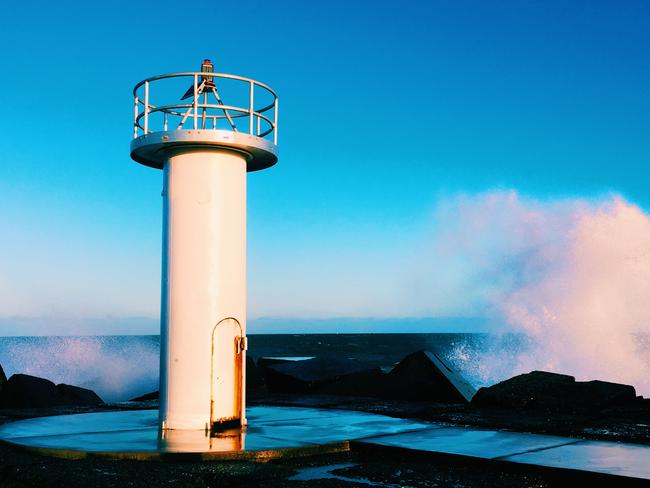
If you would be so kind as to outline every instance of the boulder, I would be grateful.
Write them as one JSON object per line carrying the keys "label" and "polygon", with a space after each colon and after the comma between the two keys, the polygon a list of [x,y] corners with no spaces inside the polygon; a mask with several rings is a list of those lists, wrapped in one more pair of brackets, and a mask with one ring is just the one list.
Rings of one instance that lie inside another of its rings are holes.
{"label": "boulder", "polygon": [[[269,392],[269,381],[268,377],[271,376],[271,385],[273,382],[274,371],[270,371],[269,367],[274,365],[290,363],[296,361],[288,359],[273,357],[259,357],[256,362],[256,368],[261,377],[264,386],[262,391],[265,393]],[[247,393],[260,393],[259,391],[255,391],[249,386],[247,381]],[[247,376],[249,374],[247,369]],[[248,368],[248,361],[247,366]]]}
{"label": "boulder", "polygon": [[257,366],[253,357],[246,355],[246,389],[247,395],[263,392],[266,389],[264,379],[262,372],[258,366]]}
{"label": "boulder", "polygon": [[314,392],[321,394],[347,396],[370,397],[386,398],[388,390],[385,380],[387,376],[378,368],[374,368],[345,375],[337,378],[332,381],[321,384],[314,387]]}
{"label": "boulder", "polygon": [[635,403],[637,399],[635,390],[633,386],[600,381],[576,382],[573,376],[541,371],[534,371],[530,373],[519,375],[489,387],[480,388],[472,401],[473,405],[481,407],[495,407],[540,410],[551,412],[567,412],[574,413],[596,411],[606,408]]}
{"label": "boulder", "polygon": [[584,382],[576,382],[576,395],[570,399],[576,401],[577,408],[581,406],[587,409],[591,409],[595,408],[599,409],[636,403],[637,398],[635,388],[630,385],[621,384],[596,380]]}
{"label": "boulder", "polygon": [[416,379],[383,373],[380,369],[347,375],[317,388],[315,393],[331,395],[366,397],[407,401],[438,401],[435,391],[430,382]]}
{"label": "boulder", "polygon": [[476,391],[460,374],[454,370],[436,354],[428,351],[418,351],[407,356],[395,366],[389,375],[393,381],[396,377],[409,388],[426,389],[406,399],[412,399],[419,396],[423,399],[444,403],[466,403],[470,402]]}
{"label": "boulder", "polygon": [[80,406],[89,406],[98,405],[104,403],[102,399],[92,390],[76,386],[64,384],[60,384],[55,387],[60,393],[65,405]]}
{"label": "boulder", "polygon": [[286,393],[313,393],[327,385],[352,375],[365,375],[382,373],[379,368],[365,364],[359,361],[348,359],[326,358],[318,357],[312,359],[297,361],[291,361],[270,365],[265,368],[265,378],[268,389],[273,392]]}
{"label": "boulder", "polygon": [[63,400],[61,394],[54,383],[45,379],[23,374],[13,374],[7,382],[3,397],[3,406],[11,408],[30,408],[49,407],[55,405],[63,405]]}
{"label": "boulder", "polygon": [[14,374],[7,381],[3,396],[3,406],[10,408],[43,408],[55,406],[85,406],[96,405],[103,402],[95,393],[88,389],[62,384],[58,386],[46,379],[23,374]]}

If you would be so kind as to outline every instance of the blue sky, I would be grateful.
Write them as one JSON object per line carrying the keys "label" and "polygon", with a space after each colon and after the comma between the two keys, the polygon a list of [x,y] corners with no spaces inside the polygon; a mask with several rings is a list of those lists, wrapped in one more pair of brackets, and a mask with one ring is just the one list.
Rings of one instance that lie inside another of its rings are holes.
{"label": "blue sky", "polygon": [[[427,296],[386,306],[402,287],[391,282],[404,271],[404,262],[424,248],[443,221],[434,218],[445,199],[504,189],[541,201],[579,197],[591,199],[614,192],[645,209],[650,208],[650,55],[650,3],[639,1],[474,1],[414,2],[213,2],[191,7],[180,2],[13,2],[3,6],[1,26],[0,100],[3,108],[0,127],[0,333],[69,333],[90,322],[98,333],[120,332],[137,318],[146,324],[132,330],[155,332],[159,303],[161,214],[161,173],[133,163],[128,156],[132,117],[131,86],[153,74],[194,70],[204,57],[211,57],[219,71],[253,77],[272,86],[281,96],[279,165],[248,177],[249,316],[300,318],[482,316],[478,290],[453,287],[433,306]],[[445,271],[436,284],[443,289],[453,270]]]}

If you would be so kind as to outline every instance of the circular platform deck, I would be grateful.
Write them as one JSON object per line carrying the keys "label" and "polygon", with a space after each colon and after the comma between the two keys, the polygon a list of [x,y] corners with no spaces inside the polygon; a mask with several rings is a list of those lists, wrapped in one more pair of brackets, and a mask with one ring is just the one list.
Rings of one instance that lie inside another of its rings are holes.
{"label": "circular platform deck", "polygon": [[42,417],[19,421],[0,426],[0,441],[57,457],[77,458],[91,456],[137,459],[159,459],[169,457],[182,456],[198,459],[265,459],[290,455],[304,455],[345,450],[349,441],[385,434],[392,434],[423,428],[425,423],[361,412],[307,408],[264,406],[247,408],[248,427],[244,430],[232,430],[210,436],[201,431],[166,431],[161,434],[158,428],[158,410],[146,410],[105,412]]}

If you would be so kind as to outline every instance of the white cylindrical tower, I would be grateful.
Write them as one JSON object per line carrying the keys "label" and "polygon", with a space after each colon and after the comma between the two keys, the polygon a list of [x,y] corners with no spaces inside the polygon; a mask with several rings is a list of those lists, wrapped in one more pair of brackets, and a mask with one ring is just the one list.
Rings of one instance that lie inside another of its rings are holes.
{"label": "white cylindrical tower", "polygon": [[[163,238],[161,312],[160,420],[162,430],[211,430],[245,425],[246,277],[246,173],[271,166],[277,162],[277,96],[269,87],[250,79],[213,72],[212,65],[207,59],[199,72],[169,74],[150,78],[135,86],[134,138],[131,144],[131,157],[137,162],[163,170]],[[169,99],[173,83],[180,79],[190,86],[180,100]],[[245,107],[224,104],[228,97],[249,102]]]}

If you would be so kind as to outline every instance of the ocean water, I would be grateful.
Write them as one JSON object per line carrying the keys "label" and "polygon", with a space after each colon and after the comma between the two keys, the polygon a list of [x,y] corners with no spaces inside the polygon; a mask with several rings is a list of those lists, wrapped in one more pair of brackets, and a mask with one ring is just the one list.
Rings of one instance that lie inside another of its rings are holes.
{"label": "ocean water", "polygon": [[[158,389],[160,336],[151,335],[143,336],[126,335],[122,336],[60,336],[0,337],[0,362],[7,376],[18,372],[46,378],[58,383],[66,383],[93,389],[106,401],[122,401]],[[511,335],[495,337],[483,334],[262,334],[249,336],[249,355],[255,358],[266,356],[312,356],[352,358],[368,362],[388,370],[409,353],[423,349],[433,351],[443,357],[477,387],[509,377],[512,370],[505,364],[495,372],[495,368],[484,369],[480,362],[489,349],[505,352],[499,355],[506,358],[519,354],[529,346],[523,336]]]}

